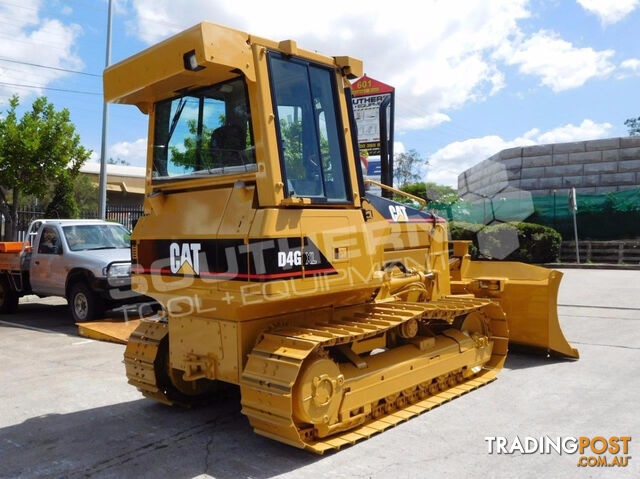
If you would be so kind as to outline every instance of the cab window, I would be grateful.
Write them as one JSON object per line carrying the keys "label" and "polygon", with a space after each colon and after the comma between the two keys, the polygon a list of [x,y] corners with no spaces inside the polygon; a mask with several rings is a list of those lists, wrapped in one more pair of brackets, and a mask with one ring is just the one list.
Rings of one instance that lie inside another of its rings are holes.
{"label": "cab window", "polygon": [[273,99],[276,118],[282,170],[286,197],[308,197],[314,202],[332,202],[343,203],[351,200],[343,141],[339,133],[342,129],[337,111],[337,97],[335,89],[335,72],[329,68],[271,52],[269,56],[269,60]]}
{"label": "cab window", "polygon": [[57,233],[55,229],[51,227],[44,227],[41,236],[38,248],[38,254],[62,254],[62,247]]}
{"label": "cab window", "polygon": [[162,101],[156,104],[155,115],[153,154],[153,180],[184,179],[200,176],[230,174],[256,170],[250,112],[246,87],[243,79],[239,78],[210,86],[170,100]]}

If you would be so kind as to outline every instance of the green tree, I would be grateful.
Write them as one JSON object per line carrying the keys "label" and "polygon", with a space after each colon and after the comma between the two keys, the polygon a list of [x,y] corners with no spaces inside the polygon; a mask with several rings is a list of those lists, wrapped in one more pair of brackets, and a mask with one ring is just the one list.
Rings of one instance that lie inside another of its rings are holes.
{"label": "green tree", "polygon": [[302,126],[302,121],[289,121],[285,119],[280,119],[280,130],[282,139],[284,154],[284,160],[287,174],[289,179],[304,179],[306,175],[305,165],[303,161]]}
{"label": "green tree", "polygon": [[421,158],[419,153],[414,149],[410,149],[409,151],[395,155],[394,162],[394,182],[401,188],[410,183],[416,182],[420,178],[419,169],[420,167],[428,164],[428,161]]}
{"label": "green tree", "polygon": [[77,218],[79,215],[79,209],[74,194],[74,182],[69,171],[65,171],[60,174],[54,191],[54,195],[46,210],[45,215],[46,218]]}
{"label": "green tree", "polygon": [[74,184],[74,194],[76,203],[81,206],[81,213],[94,213],[98,211],[99,204],[98,199],[99,190],[98,186],[94,184],[88,176],[80,173],[76,178]]}
{"label": "green tree", "polygon": [[118,157],[114,160],[113,158],[110,158],[107,160],[107,164],[112,165],[117,165],[130,166],[130,164],[128,161],[124,160],[123,160]]}
{"label": "green tree", "polygon": [[17,110],[19,103],[18,96],[13,96],[10,101],[8,109],[0,121],[0,185],[13,193],[10,207],[5,196],[0,197],[1,208],[6,212],[5,217],[9,218],[8,237],[13,239],[17,238],[17,208],[22,195],[44,196],[49,188],[51,180],[58,180],[68,169],[70,175],[74,177],[83,163],[88,159],[91,151],[85,149],[80,143],[80,138],[70,120],[68,109],[56,111],[53,104],[49,103],[46,97],[39,97],[33,103],[30,109],[18,120]]}
{"label": "green tree", "polygon": [[197,121],[192,119],[187,121],[189,135],[185,135],[182,147],[170,146],[171,159],[174,164],[182,166],[188,169],[194,169],[198,163],[198,147],[200,147],[201,163],[200,169],[213,167],[208,160],[211,140],[212,130],[203,125],[201,143],[199,146],[197,130]]}
{"label": "green tree", "polygon": [[420,182],[408,184],[401,188],[404,191],[424,199],[430,203],[438,203],[444,205],[450,205],[460,201],[457,190],[447,185],[442,185],[432,182]]}
{"label": "green tree", "polygon": [[640,117],[636,118],[632,118],[628,119],[624,122],[625,126],[627,126],[628,130],[630,136],[636,136],[640,135]]}

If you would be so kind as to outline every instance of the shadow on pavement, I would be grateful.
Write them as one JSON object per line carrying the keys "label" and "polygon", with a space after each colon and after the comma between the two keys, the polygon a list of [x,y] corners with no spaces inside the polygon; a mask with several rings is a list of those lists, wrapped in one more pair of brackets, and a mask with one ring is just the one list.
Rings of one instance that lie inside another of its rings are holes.
{"label": "shadow on pavement", "polygon": [[68,307],[66,304],[50,304],[43,302],[20,303],[17,313],[0,315],[0,320],[18,325],[41,329],[63,334],[77,335],[77,330]]}
{"label": "shadow on pavement", "polygon": [[510,370],[515,370],[547,366],[562,363],[574,362],[575,360],[571,359],[554,357],[553,356],[549,357],[539,354],[535,354],[528,352],[515,352],[510,350],[505,363],[504,368]]}
{"label": "shadow on pavement", "polygon": [[[12,327],[20,327],[20,326],[39,329],[45,332],[50,332],[80,337],[77,328],[67,304],[57,299],[55,304],[48,303],[46,299],[38,301],[20,302],[17,313],[7,314],[0,314],[0,321],[3,321],[3,326]],[[116,310],[108,310],[103,319],[125,319],[125,312]],[[129,306],[129,313],[126,317],[130,319],[137,319],[137,303]]]}
{"label": "shadow on pavement", "polygon": [[65,414],[55,414],[35,417],[18,424],[0,429],[0,477],[117,477],[156,478],[161,477],[190,478],[204,473],[220,478],[252,477],[265,478],[291,471],[318,460],[319,456],[255,435],[240,410],[240,397],[238,387],[227,387],[208,405],[190,409],[166,406],[144,399]]}

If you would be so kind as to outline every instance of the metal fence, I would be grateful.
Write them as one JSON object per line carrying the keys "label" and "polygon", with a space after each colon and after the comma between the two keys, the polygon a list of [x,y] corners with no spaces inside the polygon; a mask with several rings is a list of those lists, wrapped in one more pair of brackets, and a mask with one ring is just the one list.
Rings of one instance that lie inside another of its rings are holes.
{"label": "metal fence", "polygon": [[127,229],[132,230],[138,220],[143,213],[143,209],[141,205],[107,205],[106,218],[109,221],[115,221],[124,225]]}
{"label": "metal fence", "polygon": [[[107,205],[106,214],[106,220],[120,223],[130,230],[132,230],[140,216],[144,213],[142,205]],[[23,241],[27,230],[31,222],[44,217],[45,212],[36,210],[23,210],[18,212],[18,241]],[[98,218],[98,212],[93,210],[80,211],[79,219],[94,219]],[[6,237],[6,220],[2,215],[2,226],[0,235],[5,241],[10,239]]]}
{"label": "metal fence", "polygon": [[[23,241],[30,223],[36,219],[43,217],[44,212],[40,211],[32,210],[27,210],[23,211],[18,211],[18,241]],[[4,239],[6,228],[6,224],[3,216],[2,233]]]}
{"label": "metal fence", "polygon": [[[582,263],[607,263],[637,265],[640,264],[640,241],[635,240],[617,241],[581,241],[579,243],[580,258]],[[561,261],[569,263],[576,261],[574,242],[567,241],[562,243],[561,254]]]}

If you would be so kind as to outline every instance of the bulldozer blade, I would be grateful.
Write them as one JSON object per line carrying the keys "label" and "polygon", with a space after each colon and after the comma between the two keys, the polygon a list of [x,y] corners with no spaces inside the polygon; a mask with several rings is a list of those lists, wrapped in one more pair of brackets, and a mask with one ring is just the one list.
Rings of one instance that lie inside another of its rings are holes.
{"label": "bulldozer blade", "polygon": [[139,319],[135,320],[121,321],[115,321],[108,320],[77,323],[78,332],[81,336],[98,340],[126,344],[131,334],[137,327],[140,323]]}
{"label": "bulldozer blade", "polygon": [[512,350],[523,349],[559,357],[579,359],[578,350],[572,347],[566,339],[560,326],[557,311],[557,298],[559,286],[563,274],[558,271],[517,262],[470,261],[464,275],[464,282],[471,281],[473,292],[478,295],[497,299],[507,316],[509,332],[509,345]]}

